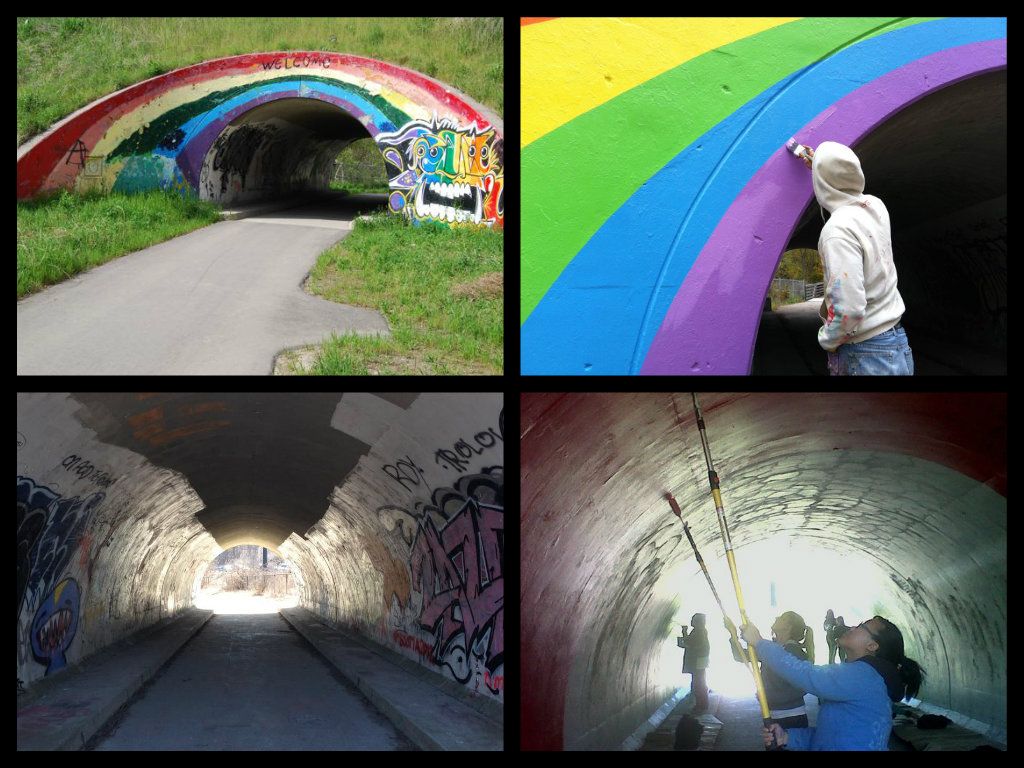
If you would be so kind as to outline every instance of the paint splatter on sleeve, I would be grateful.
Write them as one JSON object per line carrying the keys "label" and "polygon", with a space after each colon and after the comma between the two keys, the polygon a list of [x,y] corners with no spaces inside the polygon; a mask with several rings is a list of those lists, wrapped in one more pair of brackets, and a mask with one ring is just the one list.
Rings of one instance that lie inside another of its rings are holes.
{"label": "paint splatter on sleeve", "polygon": [[866,298],[863,281],[863,257],[860,247],[851,241],[841,238],[830,238],[822,244],[821,254],[826,264],[826,275],[835,275],[826,286],[824,304],[826,310],[823,325],[818,334],[819,344],[824,350],[832,351],[855,336],[858,332],[866,311]]}

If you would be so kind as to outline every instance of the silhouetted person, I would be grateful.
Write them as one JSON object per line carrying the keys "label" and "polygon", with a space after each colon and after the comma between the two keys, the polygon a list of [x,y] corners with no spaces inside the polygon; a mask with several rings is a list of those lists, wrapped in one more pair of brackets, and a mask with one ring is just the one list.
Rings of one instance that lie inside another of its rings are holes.
{"label": "silhouetted person", "polygon": [[707,711],[708,703],[708,691],[706,681],[706,670],[708,665],[710,648],[706,626],[706,616],[701,613],[695,613],[691,619],[692,628],[687,634],[687,626],[683,624],[680,645],[685,648],[684,662],[682,672],[691,674],[692,678],[691,689],[695,698],[695,706],[691,713],[701,714]]}
{"label": "silhouetted person", "polygon": [[882,617],[876,616],[843,633],[838,642],[847,651],[847,664],[817,666],[796,659],[777,644],[764,640],[754,625],[748,624],[742,628],[743,638],[752,645],[763,662],[791,684],[817,696],[820,704],[816,727],[783,729],[776,723],[762,730],[767,747],[774,738],[779,745],[798,750],[887,750],[892,727],[892,703],[917,695],[926,675],[917,662],[905,656],[902,634],[896,626]]}
{"label": "silhouetted person", "polygon": [[[808,722],[804,697],[805,691],[792,685],[770,668],[761,664],[761,674],[771,718],[785,728],[808,727]],[[799,614],[789,611],[779,616],[772,625],[773,640],[798,660],[814,662],[814,649],[813,633]],[[725,625],[730,631],[730,642],[735,660],[749,663],[747,652],[732,639],[732,623],[726,616]]]}
{"label": "silhouetted person", "polygon": [[837,643],[835,635],[835,628],[837,623],[832,609],[827,609],[824,625],[825,637],[828,648],[828,664],[834,663],[837,647]]}
{"label": "silhouetted person", "polygon": [[836,625],[833,631],[833,635],[836,641],[839,661],[841,663],[846,661],[847,656],[845,648],[842,644],[837,641],[850,629],[845,625],[843,616],[839,616],[836,620]]}
{"label": "silhouetted person", "polygon": [[675,734],[674,750],[681,751],[692,751],[697,749],[700,743],[703,731],[703,727],[699,720],[688,713],[682,717],[676,727]]}

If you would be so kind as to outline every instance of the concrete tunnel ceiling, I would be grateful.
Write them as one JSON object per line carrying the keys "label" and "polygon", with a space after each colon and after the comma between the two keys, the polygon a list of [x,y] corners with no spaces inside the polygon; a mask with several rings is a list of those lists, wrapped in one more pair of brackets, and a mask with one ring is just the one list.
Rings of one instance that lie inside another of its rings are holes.
{"label": "concrete tunnel ceiling", "polygon": [[252,53],[203,62],[152,78],[97,100],[59,122],[18,149],[18,199],[60,189],[131,193],[161,188],[226,203],[256,200],[298,190],[328,190],[332,160],[350,140],[367,135],[373,137],[389,180],[388,210],[419,223],[430,221],[447,225],[503,227],[503,126],[501,117],[451,86],[404,67],[369,58],[321,51]]}
{"label": "concrete tunnel ceiling", "polygon": [[272,548],[294,564],[303,583],[300,603],[327,622],[388,647],[499,706],[503,699],[503,396],[499,393],[289,393],[267,394],[56,393],[18,395],[18,679],[28,685],[191,605],[196,585],[212,559],[222,550],[244,542]]}
{"label": "concrete tunnel ceiling", "polygon": [[[1006,733],[1006,396],[1002,394],[699,394],[749,610],[769,574],[743,558],[760,543],[788,538],[858,567],[863,580],[850,586],[824,572],[807,575],[869,610],[876,608],[902,628],[911,655],[930,673],[920,698],[932,705],[952,710]],[[724,555],[689,393],[662,394],[523,394],[522,399],[522,657],[535,661],[524,668],[521,717],[524,747],[555,748],[618,746],[683,684],[671,625],[697,611],[707,611],[709,628],[721,622],[680,525],[663,497],[673,492],[709,567],[720,565]],[[722,574],[718,587],[727,608],[736,614],[730,581]],[[820,629],[819,616],[807,621]]]}

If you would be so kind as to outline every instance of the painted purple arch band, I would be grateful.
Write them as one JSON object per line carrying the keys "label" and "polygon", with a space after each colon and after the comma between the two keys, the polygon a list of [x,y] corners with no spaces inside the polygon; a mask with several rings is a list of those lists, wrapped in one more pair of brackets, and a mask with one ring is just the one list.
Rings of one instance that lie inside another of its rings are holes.
{"label": "painted purple arch band", "polygon": [[[763,303],[780,256],[814,194],[804,164],[795,162],[781,145],[739,194],[706,243],[676,295],[646,355],[640,373],[646,375],[673,374],[749,374]],[[951,48],[914,61],[858,88],[826,109],[794,135],[800,143],[814,146],[827,139],[851,146],[896,113],[934,91],[966,79],[1006,67],[1006,39],[1000,39]]]}

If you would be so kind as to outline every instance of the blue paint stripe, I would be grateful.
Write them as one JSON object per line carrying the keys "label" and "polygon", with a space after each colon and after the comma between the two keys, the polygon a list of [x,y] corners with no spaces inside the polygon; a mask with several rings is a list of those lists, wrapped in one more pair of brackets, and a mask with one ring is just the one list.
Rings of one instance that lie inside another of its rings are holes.
{"label": "blue paint stripe", "polygon": [[290,91],[303,91],[313,94],[322,93],[350,102],[372,118],[375,125],[385,131],[395,129],[389,118],[380,111],[378,107],[359,96],[341,87],[329,86],[318,81],[313,84],[304,84],[301,79],[275,83],[269,86],[260,86],[257,82],[251,89],[180,125],[186,136],[173,153],[165,156],[175,157],[185,150],[188,143],[211,123],[222,118],[227,113],[252,101],[260,95]]}
{"label": "blue paint stripe", "polygon": [[[732,202],[759,169],[789,136],[832,104],[864,84],[917,59],[948,48],[1007,36],[1005,19],[944,19],[904,28],[866,40],[783,79],[695,141],[652,177],[605,223],[565,269],[521,328],[521,373],[526,374],[631,374],[634,358],[642,362],[671,303],[697,256]],[[645,313],[649,318],[641,334]],[[685,230],[680,230],[688,213]]]}

